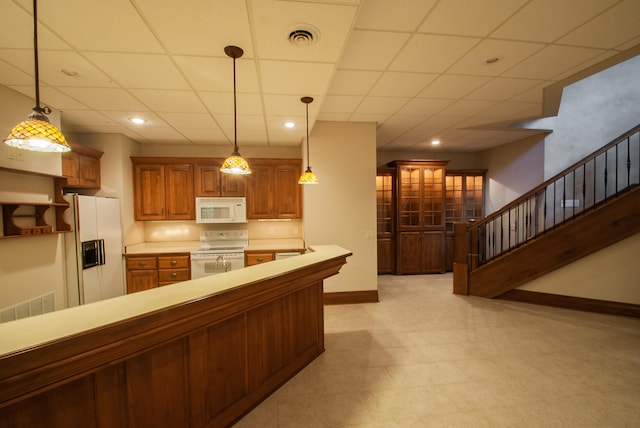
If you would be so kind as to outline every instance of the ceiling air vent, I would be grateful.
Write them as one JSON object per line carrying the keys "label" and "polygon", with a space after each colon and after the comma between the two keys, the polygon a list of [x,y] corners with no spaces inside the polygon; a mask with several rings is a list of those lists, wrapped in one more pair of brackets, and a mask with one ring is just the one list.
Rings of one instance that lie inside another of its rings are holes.
{"label": "ceiling air vent", "polygon": [[318,33],[316,29],[310,26],[300,26],[290,31],[288,38],[290,44],[300,47],[305,47],[314,45],[319,37],[317,35]]}

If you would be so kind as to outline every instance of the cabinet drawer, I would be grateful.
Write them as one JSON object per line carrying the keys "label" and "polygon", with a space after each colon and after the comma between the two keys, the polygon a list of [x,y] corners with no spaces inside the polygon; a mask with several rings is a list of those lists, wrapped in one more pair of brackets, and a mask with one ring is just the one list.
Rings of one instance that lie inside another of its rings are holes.
{"label": "cabinet drawer", "polygon": [[126,257],[126,269],[129,270],[152,269],[157,269],[157,257]]}
{"label": "cabinet drawer", "polygon": [[246,266],[250,266],[271,261],[275,260],[274,259],[274,253],[249,253],[245,255],[246,259]]}
{"label": "cabinet drawer", "polygon": [[190,279],[190,269],[160,269],[158,272],[158,280],[160,283],[165,282],[172,282],[185,281]]}
{"label": "cabinet drawer", "polygon": [[189,262],[191,257],[187,255],[182,256],[162,256],[158,257],[158,267],[161,269],[186,268],[190,268]]}

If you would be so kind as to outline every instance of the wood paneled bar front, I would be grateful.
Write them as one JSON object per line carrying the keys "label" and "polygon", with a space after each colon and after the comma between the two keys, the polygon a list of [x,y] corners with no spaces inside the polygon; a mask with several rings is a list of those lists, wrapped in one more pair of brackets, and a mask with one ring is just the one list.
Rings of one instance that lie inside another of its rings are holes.
{"label": "wood paneled bar front", "polygon": [[236,421],[324,351],[323,279],[337,274],[351,253],[340,246],[317,246],[304,255],[153,289],[0,325],[0,426],[25,427],[223,427]]}

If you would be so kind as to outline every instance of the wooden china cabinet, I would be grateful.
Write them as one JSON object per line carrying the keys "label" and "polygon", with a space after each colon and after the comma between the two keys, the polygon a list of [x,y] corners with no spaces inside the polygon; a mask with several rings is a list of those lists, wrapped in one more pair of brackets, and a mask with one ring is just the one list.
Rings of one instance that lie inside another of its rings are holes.
{"label": "wooden china cabinet", "polygon": [[445,218],[444,214],[446,161],[394,161],[391,165],[396,167],[396,274],[445,273]]}

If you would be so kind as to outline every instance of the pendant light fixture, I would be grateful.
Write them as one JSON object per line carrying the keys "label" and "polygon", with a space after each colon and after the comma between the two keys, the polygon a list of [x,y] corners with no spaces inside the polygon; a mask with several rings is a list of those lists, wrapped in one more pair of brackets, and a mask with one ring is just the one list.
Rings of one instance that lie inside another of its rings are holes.
{"label": "pendant light fixture", "polygon": [[18,148],[32,151],[45,152],[69,152],[71,148],[60,130],[50,123],[46,115],[51,114],[51,108],[40,106],[39,87],[39,74],[38,53],[37,30],[37,0],[33,0],[34,46],[35,88],[35,97],[36,105],[26,121],[21,122],[14,127],[9,135],[4,141],[7,145]]}
{"label": "pendant light fixture", "polygon": [[316,176],[312,171],[309,165],[309,157],[310,159],[309,150],[309,128],[308,109],[309,103],[313,102],[313,97],[302,97],[301,100],[306,106],[306,130],[307,160],[307,167],[304,173],[300,177],[298,183],[301,184],[318,184],[319,182]]}
{"label": "pendant light fixture", "polygon": [[223,49],[227,55],[233,59],[233,64],[234,110],[234,150],[230,156],[226,158],[220,169],[221,172],[231,174],[242,175],[251,174],[251,171],[247,162],[240,154],[238,150],[237,139],[237,131],[236,92],[236,59],[243,55],[243,51],[241,48],[234,46],[227,46]]}

